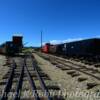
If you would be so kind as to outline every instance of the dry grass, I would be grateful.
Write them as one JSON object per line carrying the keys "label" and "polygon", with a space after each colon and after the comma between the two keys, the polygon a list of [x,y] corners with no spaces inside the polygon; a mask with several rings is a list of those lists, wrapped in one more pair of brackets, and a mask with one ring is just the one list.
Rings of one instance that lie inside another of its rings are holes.
{"label": "dry grass", "polygon": [[[74,93],[78,92],[80,93],[86,91],[85,93],[88,92],[86,93],[91,92],[96,93],[96,91],[100,91],[100,84],[96,86],[92,87],[94,88],[88,89],[88,84],[90,85],[92,83],[96,83],[94,82],[99,83],[100,83],[100,81],[98,81],[93,78],[82,73],[79,73],[79,75],[74,77],[70,76],[72,75],[67,74],[68,71],[66,70],[62,70],[58,68],[54,65],[53,65],[48,61],[47,61],[40,57],[36,54],[34,54],[36,61],[37,59],[38,64],[45,73],[47,73],[50,78],[51,80],[52,78],[52,81],[56,82],[60,87],[63,92],[64,90],[68,92],[66,93],[70,93],[74,92]],[[97,98],[93,98],[92,96],[92,99],[91,98],[77,97],[75,99],[74,95],[73,98],[68,98],[67,96],[67,100],[90,100],[94,99],[92,100],[100,100],[100,97],[99,99]],[[71,74],[74,74],[73,70],[72,69]]]}

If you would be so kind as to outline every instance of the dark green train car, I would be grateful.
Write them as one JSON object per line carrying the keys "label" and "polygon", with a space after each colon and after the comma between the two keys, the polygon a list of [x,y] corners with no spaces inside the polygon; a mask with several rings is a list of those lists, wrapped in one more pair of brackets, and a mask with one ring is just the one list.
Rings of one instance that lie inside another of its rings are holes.
{"label": "dark green train car", "polygon": [[15,53],[13,42],[9,41],[7,42],[6,43],[4,47],[5,51],[5,54],[10,55],[14,55]]}

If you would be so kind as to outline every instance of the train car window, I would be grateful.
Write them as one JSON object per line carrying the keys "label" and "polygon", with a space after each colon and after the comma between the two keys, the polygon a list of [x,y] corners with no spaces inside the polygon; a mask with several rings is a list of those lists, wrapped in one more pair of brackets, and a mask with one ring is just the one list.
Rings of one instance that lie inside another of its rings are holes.
{"label": "train car window", "polygon": [[64,48],[66,48],[66,44],[64,44]]}
{"label": "train car window", "polygon": [[72,50],[74,47],[75,46],[71,46]]}

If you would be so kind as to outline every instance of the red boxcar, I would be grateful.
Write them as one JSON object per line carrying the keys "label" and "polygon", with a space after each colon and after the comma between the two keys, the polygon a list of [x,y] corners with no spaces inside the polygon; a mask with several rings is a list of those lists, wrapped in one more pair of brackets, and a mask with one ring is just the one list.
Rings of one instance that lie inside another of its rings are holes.
{"label": "red boxcar", "polygon": [[42,52],[46,53],[50,53],[49,52],[50,43],[46,43],[42,48]]}

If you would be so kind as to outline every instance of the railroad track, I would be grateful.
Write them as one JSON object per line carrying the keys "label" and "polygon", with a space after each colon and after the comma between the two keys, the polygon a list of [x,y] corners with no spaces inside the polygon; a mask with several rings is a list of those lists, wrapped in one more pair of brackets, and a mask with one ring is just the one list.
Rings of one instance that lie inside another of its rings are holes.
{"label": "railroad track", "polygon": [[[51,100],[51,98],[48,90],[44,82],[39,73],[37,69],[37,66],[33,59],[31,59],[32,61],[33,68],[40,83],[42,89],[45,94],[46,92],[46,98],[47,100]],[[34,82],[33,82],[29,71],[25,60],[26,60],[25,58],[24,63],[25,61],[25,66],[28,78],[30,83],[33,90],[33,91],[36,90],[36,87]],[[39,96],[38,95],[37,91],[35,91],[35,100],[40,100]],[[33,56],[29,55],[30,58],[33,58],[31,57]]]}
{"label": "railroad track", "polygon": [[[66,71],[66,74],[70,75],[73,77],[71,78],[76,77],[79,82],[90,80],[89,78],[92,77],[90,78],[96,81],[92,83],[91,81],[91,83],[87,83],[87,89],[91,89],[96,86],[100,85],[100,70],[97,68],[96,68],[93,66],[81,65],[83,64],[78,63],[68,60],[58,57],[51,55],[46,54],[42,54],[38,53],[38,55],[49,61],[58,68],[59,68],[64,71]],[[84,75],[85,75],[85,77],[81,76]]]}
{"label": "railroad track", "polygon": [[[25,89],[24,84],[24,80],[28,81],[27,88],[27,90],[28,88],[30,92],[31,90],[31,94],[32,95],[28,96],[28,100],[51,100],[54,98],[52,97],[51,97],[48,89],[45,82],[44,83],[44,79],[41,74],[38,67],[36,62],[31,54],[28,54],[23,57],[20,57],[16,59],[17,58],[10,58],[10,67],[9,72],[3,77],[7,78],[5,83],[6,83],[4,87],[3,94],[2,92],[1,100],[22,100],[26,98],[25,96],[24,98],[25,94],[23,97],[23,93]],[[38,89],[36,81],[33,79],[33,75],[38,80],[38,84],[40,84],[39,89]],[[38,90],[41,90],[43,95],[40,94]],[[12,94],[13,92],[13,96],[9,96],[11,92]],[[57,100],[57,99],[58,98],[54,99]],[[62,99],[63,98],[59,99],[62,100]]]}

